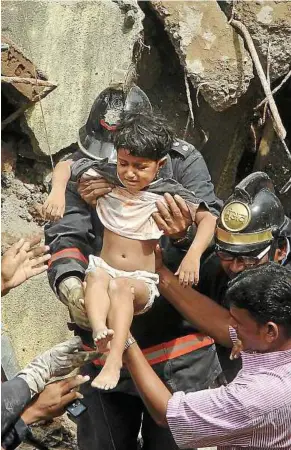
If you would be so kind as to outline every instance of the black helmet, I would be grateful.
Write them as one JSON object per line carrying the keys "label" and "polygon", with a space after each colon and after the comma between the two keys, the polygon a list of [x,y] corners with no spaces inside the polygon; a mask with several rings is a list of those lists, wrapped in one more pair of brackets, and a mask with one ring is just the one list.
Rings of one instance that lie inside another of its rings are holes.
{"label": "black helmet", "polygon": [[291,236],[291,221],[285,216],[283,207],[279,200],[274,193],[274,187],[272,182],[268,175],[262,172],[256,172],[249,175],[236,186],[233,193],[225,203],[219,219],[215,234],[215,240],[219,247],[225,251],[233,253],[242,254],[261,250],[267,247],[269,244],[277,242],[278,238],[283,237]]}
{"label": "black helmet", "polygon": [[98,95],[93,104],[87,122],[79,131],[79,138],[78,142],[80,150],[89,157],[94,159],[98,159],[107,157],[112,160],[116,160],[116,153],[112,141],[112,134],[115,130],[120,118],[121,112],[151,112],[152,108],[149,100],[147,96],[138,86],[133,86],[126,95],[122,89],[116,89],[109,87],[104,90]]}

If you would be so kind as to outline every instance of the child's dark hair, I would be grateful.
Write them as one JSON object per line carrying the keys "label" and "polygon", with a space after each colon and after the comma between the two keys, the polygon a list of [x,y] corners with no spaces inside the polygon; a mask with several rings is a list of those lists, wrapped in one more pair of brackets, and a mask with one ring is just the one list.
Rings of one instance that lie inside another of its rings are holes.
{"label": "child's dark hair", "polygon": [[114,142],[116,149],[124,148],[130,151],[130,155],[151,159],[157,161],[167,155],[171,149],[174,137],[173,131],[170,128],[163,117],[149,113],[124,113],[119,124],[118,125],[115,133]]}
{"label": "child's dark hair", "polygon": [[246,309],[256,322],[263,325],[270,321],[275,323],[284,327],[286,336],[291,338],[291,270],[276,263],[271,262],[244,271],[235,278],[230,284],[226,294],[226,299],[227,303],[236,307]]}

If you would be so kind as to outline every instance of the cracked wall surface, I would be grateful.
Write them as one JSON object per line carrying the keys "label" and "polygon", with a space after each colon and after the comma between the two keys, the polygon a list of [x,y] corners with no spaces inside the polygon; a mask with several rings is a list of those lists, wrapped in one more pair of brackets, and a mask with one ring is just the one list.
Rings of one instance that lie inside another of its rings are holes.
{"label": "cracked wall surface", "polygon": [[215,1],[189,1],[185,2],[153,1],[152,6],[163,22],[182,64],[194,87],[197,88],[211,107],[220,112],[236,103],[238,99],[247,91],[250,81],[253,77],[252,61],[244,46],[242,39],[227,22],[227,18]]}
{"label": "cracked wall surface", "polygon": [[[57,89],[41,102],[42,104],[48,136],[49,145],[53,154],[77,141],[78,130],[85,122],[95,97],[110,83],[115,69],[129,70],[132,60],[134,43],[141,37],[143,15],[135,0],[114,2],[110,0],[105,1],[9,1],[3,0],[2,5],[2,33],[10,38],[46,73],[50,80],[58,85]],[[48,154],[49,152],[40,105],[36,104],[34,108],[26,113],[26,131],[30,134],[34,150]]]}

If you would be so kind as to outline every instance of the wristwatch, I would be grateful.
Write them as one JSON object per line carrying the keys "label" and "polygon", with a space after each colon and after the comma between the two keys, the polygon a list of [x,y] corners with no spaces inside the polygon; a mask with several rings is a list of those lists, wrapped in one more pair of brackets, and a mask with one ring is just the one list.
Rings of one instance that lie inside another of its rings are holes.
{"label": "wristwatch", "polygon": [[126,340],[124,348],[124,353],[132,344],[136,343],[136,340],[131,336]]}

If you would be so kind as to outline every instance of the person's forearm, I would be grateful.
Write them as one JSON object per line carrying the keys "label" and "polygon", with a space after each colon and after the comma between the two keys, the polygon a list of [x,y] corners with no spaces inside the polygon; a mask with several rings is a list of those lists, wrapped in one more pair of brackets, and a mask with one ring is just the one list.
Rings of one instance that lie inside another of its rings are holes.
{"label": "person's forearm", "polygon": [[62,161],[58,163],[55,167],[53,174],[52,181],[52,191],[56,191],[63,193],[65,192],[67,184],[70,178],[71,174],[71,167],[72,161],[68,160],[66,161]]}
{"label": "person's forearm", "polygon": [[162,295],[191,323],[201,331],[208,334],[218,343],[227,347],[232,347],[232,342],[229,335],[229,325],[230,315],[227,309],[223,308],[208,297],[196,291],[189,286],[185,288],[180,285],[178,278],[169,270],[164,266],[157,271],[160,277],[159,290]]}
{"label": "person's forearm", "polygon": [[166,416],[168,402],[172,396],[172,394],[156,374],[145,358],[137,344],[135,343],[128,348],[124,354],[123,359],[129,371],[139,393],[151,416],[159,426],[168,427]]}
{"label": "person's forearm", "polygon": [[[208,213],[204,213],[202,218],[197,225],[197,231],[194,239],[188,251],[197,255],[201,256],[206,249],[207,249],[213,238],[216,225],[216,217],[211,214],[212,213],[206,212]],[[197,215],[198,218],[198,212]]]}

